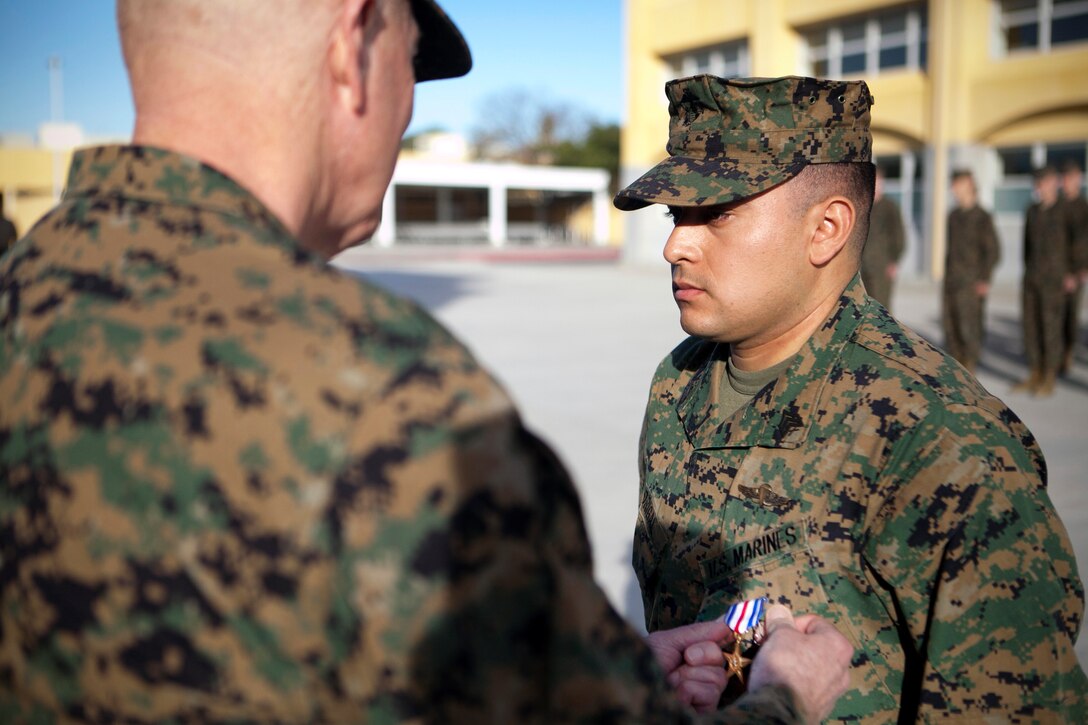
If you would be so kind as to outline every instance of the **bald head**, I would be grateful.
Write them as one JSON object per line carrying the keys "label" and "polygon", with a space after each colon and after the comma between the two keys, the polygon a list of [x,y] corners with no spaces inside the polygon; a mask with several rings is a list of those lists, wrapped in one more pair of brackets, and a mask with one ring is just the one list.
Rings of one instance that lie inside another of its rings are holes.
{"label": "bald head", "polygon": [[179,95],[242,84],[260,85],[266,94],[282,96],[289,92],[306,94],[318,72],[335,21],[338,2],[326,0],[118,0],[117,13],[122,47],[132,86],[137,113],[156,110],[156,105]]}
{"label": "bald head", "polygon": [[378,225],[383,194],[392,174],[401,136],[410,119],[414,89],[413,61],[419,32],[408,0],[118,0],[118,23],[136,109],[135,143],[164,148],[193,156],[225,173],[257,195],[308,248],[327,257],[370,236]]}

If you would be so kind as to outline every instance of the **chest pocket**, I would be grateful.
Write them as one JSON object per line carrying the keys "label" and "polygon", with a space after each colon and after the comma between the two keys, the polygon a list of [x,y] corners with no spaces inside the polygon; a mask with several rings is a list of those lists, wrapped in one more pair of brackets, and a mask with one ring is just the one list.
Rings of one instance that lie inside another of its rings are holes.
{"label": "chest pocket", "polygon": [[821,572],[836,569],[835,561],[823,561],[813,550],[820,547],[816,521],[810,517],[798,517],[791,521],[780,522],[776,527],[759,530],[723,548],[720,555],[704,559],[700,564],[704,596],[697,620],[706,621],[723,616],[731,605],[742,600],[765,596],[772,602],[786,603],[794,612],[817,614],[830,620],[850,641],[855,650],[849,693],[840,700],[832,717],[859,718],[876,722],[895,720],[899,704],[888,688],[884,671],[874,663],[875,641],[864,635],[864,624],[857,626],[854,620],[858,615],[832,603],[826,592]]}
{"label": "chest pocket", "polygon": [[705,592],[697,619],[704,621],[723,615],[730,605],[741,600],[765,596],[772,602],[782,602],[801,612],[815,611],[814,606],[826,609],[828,601],[816,571],[808,542],[814,522],[805,518],[767,529],[724,548],[719,556],[709,557],[699,563]]}

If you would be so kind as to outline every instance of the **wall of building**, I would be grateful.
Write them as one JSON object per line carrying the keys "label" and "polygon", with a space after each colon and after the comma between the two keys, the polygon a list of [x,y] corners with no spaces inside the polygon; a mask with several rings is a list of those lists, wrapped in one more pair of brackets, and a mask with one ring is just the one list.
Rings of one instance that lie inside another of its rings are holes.
{"label": "wall of building", "polygon": [[71,152],[53,152],[31,147],[10,147],[0,146],[0,192],[4,198],[4,215],[15,223],[18,232],[21,236],[56,203],[57,194],[62,187],[71,158]]}
{"label": "wall of building", "polygon": [[[1008,279],[1019,276],[1019,245],[1024,205],[1029,202],[1025,174],[1006,170],[1008,154],[1027,147],[1036,165],[1073,153],[1083,165],[1088,154],[1088,85],[1082,76],[1088,63],[1088,43],[1084,40],[1049,47],[1006,51],[1002,29],[1000,0],[820,0],[626,0],[627,119],[622,140],[621,180],[626,184],[664,157],[668,128],[667,108],[662,90],[665,81],[679,74],[676,59],[724,44],[744,44],[747,62],[743,76],[813,75],[808,37],[824,28],[844,28],[859,21],[912,12],[922,29],[916,65],[839,75],[866,79],[876,100],[873,111],[874,156],[909,174],[888,184],[891,195],[901,199],[911,223],[909,234],[913,243],[903,267],[909,275],[940,277],[943,272],[944,223],[949,207],[946,181],[953,167],[970,167],[979,181],[982,204],[996,211],[1005,254],[999,275]],[[670,227],[659,208],[629,214],[625,228],[627,257],[655,261]],[[1036,4],[1051,7],[1050,0],[1037,0]]]}
{"label": "wall of building", "polygon": [[[400,204],[391,204],[399,220],[405,223],[406,241],[418,241],[412,234],[428,240],[456,243],[485,243],[497,232],[489,227],[489,188],[501,181],[503,199],[510,192],[505,206],[503,235],[509,234],[511,241],[568,244],[620,245],[621,217],[609,202],[608,175],[606,170],[557,167],[528,167],[509,164],[475,164],[458,161],[425,162],[420,154],[403,154],[389,196],[400,199]],[[54,152],[25,142],[10,147],[0,142],[0,191],[4,198],[4,212],[22,235],[58,202],[71,161],[73,150]],[[454,227],[445,231],[447,239],[433,237],[435,221],[461,222],[467,233]],[[408,188],[395,186],[407,175]],[[380,229],[378,242],[394,243],[395,239],[382,239]],[[425,169],[422,175],[412,170]]]}

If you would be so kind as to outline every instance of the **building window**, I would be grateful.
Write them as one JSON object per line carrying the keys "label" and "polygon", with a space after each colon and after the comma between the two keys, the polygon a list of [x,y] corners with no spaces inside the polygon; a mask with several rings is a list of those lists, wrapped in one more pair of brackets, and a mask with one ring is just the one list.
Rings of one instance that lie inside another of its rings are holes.
{"label": "building window", "polygon": [[665,60],[674,78],[703,74],[709,74],[725,78],[750,76],[749,63],[748,44],[746,39],[729,42],[692,50],[666,57]]}
{"label": "building window", "polygon": [[910,69],[925,69],[928,49],[927,13],[925,4],[914,4],[889,11],[871,14],[816,27],[803,32],[807,44],[809,72],[814,76],[836,78],[870,76],[885,71],[903,68]]}
{"label": "building window", "polygon": [[999,40],[1002,52],[1031,51],[1049,52],[1056,45],[1088,41],[1088,0],[995,0],[999,25]]}
{"label": "building window", "polygon": [[1086,167],[1086,160],[1088,160],[1088,144],[1081,142],[1072,143],[1055,143],[1046,145],[1046,163],[1060,169],[1068,161],[1075,162],[1083,171]]}
{"label": "building window", "polygon": [[1088,142],[1054,143],[1049,144],[1038,142],[1028,146],[1006,147],[995,149],[1000,161],[1001,173],[995,192],[995,211],[1000,214],[1020,215],[1033,202],[1033,187],[1032,174],[1034,170],[1048,164],[1059,168],[1067,160],[1074,160],[1083,170],[1088,159]]}

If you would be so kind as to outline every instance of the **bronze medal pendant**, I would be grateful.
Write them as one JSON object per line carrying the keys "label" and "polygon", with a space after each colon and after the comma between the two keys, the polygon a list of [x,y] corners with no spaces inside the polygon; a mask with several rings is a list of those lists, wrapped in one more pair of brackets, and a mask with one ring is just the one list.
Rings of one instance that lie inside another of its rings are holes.
{"label": "bronze medal pendant", "polygon": [[723,653],[730,677],[736,677],[739,682],[743,685],[745,682],[744,673],[744,669],[751,663],[751,659],[745,658],[742,653],[742,641],[738,636],[734,641],[734,649],[732,653],[725,651]]}

